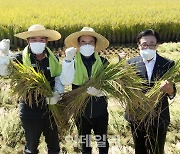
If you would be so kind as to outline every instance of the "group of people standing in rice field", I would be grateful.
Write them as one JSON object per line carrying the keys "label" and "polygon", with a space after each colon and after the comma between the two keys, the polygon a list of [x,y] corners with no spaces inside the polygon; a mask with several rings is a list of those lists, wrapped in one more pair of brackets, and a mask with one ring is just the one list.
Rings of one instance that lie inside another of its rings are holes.
{"label": "group of people standing in rice field", "polygon": [[[24,49],[22,53],[17,55],[14,61],[18,61],[27,66],[27,65],[32,66],[35,70],[40,69],[44,74],[50,84],[53,91],[53,96],[50,98],[46,98],[42,96],[38,96],[39,104],[33,103],[31,107],[23,100],[19,100],[19,114],[25,134],[25,143],[24,154],[37,154],[40,136],[43,133],[49,154],[56,154],[60,153],[60,150],[57,126],[54,120],[51,112],[47,112],[48,106],[58,103],[60,96],[64,91],[64,86],[68,85],[72,85],[72,91],[82,85],[94,75],[94,70],[98,68],[102,65],[108,65],[108,60],[98,55],[97,51],[105,49],[109,46],[109,42],[107,39],[90,27],[83,27],[80,31],[70,34],[65,40],[65,45],[67,48],[65,51],[65,57],[62,62],[62,66],[59,62],[59,60],[47,46],[49,41],[55,41],[61,39],[61,34],[54,30],[47,29],[42,25],[36,24],[29,27],[28,31],[16,34],[15,36],[19,38],[27,41],[27,45]],[[161,85],[161,89],[165,93],[154,110],[159,110],[160,115],[155,117],[147,132],[147,131],[143,123],[136,124],[126,113],[124,118],[128,121],[131,128],[134,144],[135,154],[163,154],[166,137],[167,129],[170,122],[170,117],[168,99],[174,99],[176,92],[175,84],[166,80]],[[91,134],[91,130],[93,130],[96,137],[98,137],[97,144],[99,150],[99,154],[108,154],[109,145],[107,133],[108,129],[108,109],[107,111],[108,102],[107,98],[101,90],[94,87],[87,87],[86,92],[91,96],[84,110],[76,120],[76,124],[79,136],[81,139],[81,150],[82,154],[92,154],[92,147],[90,146]],[[153,29],[148,29],[140,32],[137,37],[137,43],[139,51],[139,56],[129,59],[127,63],[131,65],[135,66],[135,70],[139,76],[147,81],[146,86],[152,87],[155,81],[159,79],[174,65],[174,61],[170,60],[159,55],[156,50],[158,46],[159,36]],[[8,76],[8,66],[11,60],[10,49],[10,39],[3,39],[0,43],[0,76]]]}

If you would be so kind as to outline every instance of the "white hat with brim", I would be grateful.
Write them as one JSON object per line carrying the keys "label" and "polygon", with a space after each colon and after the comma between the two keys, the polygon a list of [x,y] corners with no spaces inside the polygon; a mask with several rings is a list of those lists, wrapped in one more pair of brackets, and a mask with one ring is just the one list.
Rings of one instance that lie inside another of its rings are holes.
{"label": "white hat with brim", "polygon": [[55,41],[60,39],[61,38],[61,34],[58,32],[54,30],[47,29],[43,26],[39,24],[35,24],[35,25],[30,26],[28,30],[29,31],[27,31],[13,35],[15,36],[22,39],[26,40],[27,38],[32,37],[40,36],[47,37],[48,39],[48,41]]}
{"label": "white hat with brim", "polygon": [[81,36],[92,36],[96,38],[97,39],[96,46],[95,50],[97,51],[106,49],[109,45],[109,41],[103,36],[95,32],[94,29],[93,29],[89,27],[83,27],[83,29],[81,31],[70,34],[65,40],[65,45],[67,48],[72,47],[79,48],[78,38]]}

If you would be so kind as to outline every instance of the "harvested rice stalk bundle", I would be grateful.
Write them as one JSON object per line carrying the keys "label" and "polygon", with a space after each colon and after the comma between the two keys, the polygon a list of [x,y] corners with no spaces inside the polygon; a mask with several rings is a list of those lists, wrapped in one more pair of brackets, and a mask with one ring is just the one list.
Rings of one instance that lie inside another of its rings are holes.
{"label": "harvested rice stalk bundle", "polygon": [[[174,66],[169,69],[160,79],[161,80],[156,81],[156,82],[152,88],[146,93],[147,98],[150,100],[151,100],[152,103],[155,103],[151,105],[155,106],[156,106],[156,105],[161,98],[163,94],[163,92],[162,92],[160,87],[162,82],[166,80],[173,83],[179,83],[180,81],[180,59],[176,61]],[[153,100],[155,101],[152,101]]]}
{"label": "harvested rice stalk bundle", "polygon": [[86,99],[90,98],[88,97],[90,96],[86,93],[86,89],[89,87],[84,85],[84,86],[71,91],[67,92],[62,95],[62,99],[55,105],[49,105],[49,108],[52,113],[56,123],[60,131],[59,132],[61,137],[65,136],[68,131],[75,125],[74,119],[76,119],[71,117],[77,117],[81,111],[85,109],[84,108],[86,104]]}
{"label": "harvested rice stalk bundle", "polygon": [[[11,73],[10,76],[10,80],[11,78],[10,84],[12,88],[13,92],[13,94],[17,94],[18,96],[23,98],[27,104],[28,103],[31,106],[33,102],[32,101],[33,99],[31,98],[35,97],[35,99],[38,106],[38,97],[43,95],[45,97],[51,97],[53,94],[51,87],[44,74],[39,71],[35,71],[33,67],[27,67],[22,64],[18,62],[19,63],[12,62],[10,66]],[[61,104],[56,104],[58,105],[49,105],[48,107],[50,111],[51,111],[56,123],[57,124],[62,123],[61,120],[60,116],[62,111],[60,107],[57,107]],[[59,131],[61,136],[63,132],[61,130],[61,125],[58,125],[58,126]],[[54,115],[55,112],[58,116],[58,117]],[[65,130],[66,128],[62,129]]]}
{"label": "harvested rice stalk bundle", "polygon": [[34,97],[37,104],[38,104],[38,97],[43,95],[44,97],[48,97],[52,96],[52,90],[49,83],[44,75],[44,74],[39,71],[35,71],[33,67],[27,67],[22,64],[19,62],[11,62],[10,67],[11,72],[10,77],[11,80],[10,83],[12,90],[13,94],[17,94],[17,95],[25,100],[25,102],[32,106],[32,98]]}
{"label": "harvested rice stalk bundle", "polygon": [[[145,99],[144,95],[142,92],[142,87],[143,89],[142,83],[145,81],[136,75],[136,73],[133,67],[129,65],[122,61],[123,62],[114,65],[110,65],[105,71],[104,74],[99,74],[103,76],[99,78],[103,84],[102,83],[102,88],[104,92],[107,96],[112,97],[113,97],[119,100],[120,105],[123,107],[127,106],[126,113],[127,111],[129,116],[130,115],[135,119],[139,120],[143,119],[144,116],[147,110],[145,107],[144,102],[146,102]],[[136,112],[137,110],[141,110],[141,112]],[[116,91],[116,93],[113,92]]]}
{"label": "harvested rice stalk bundle", "polygon": [[71,123],[70,121],[66,119],[66,117],[62,115],[62,113],[65,107],[64,108],[63,104],[62,104],[56,103],[58,104],[50,105],[48,107],[51,112],[57,126],[59,135],[60,135],[60,136],[62,140],[64,136],[65,137],[69,131],[71,127]]}
{"label": "harvested rice stalk bundle", "polygon": [[157,107],[158,103],[163,96],[164,94],[160,87],[162,82],[166,80],[168,80],[170,82],[175,83],[179,83],[180,81],[180,59],[176,61],[174,66],[169,69],[158,81],[156,81],[154,85],[145,95],[147,98],[149,106],[151,106],[151,109],[150,107],[148,113],[147,111],[146,124],[144,124],[148,126],[148,125],[153,122],[153,118],[156,116],[158,116],[160,111],[156,111],[155,108]]}
{"label": "harvested rice stalk bundle", "polygon": [[[63,112],[61,114],[62,120],[66,120],[62,123],[66,125],[68,122],[72,117],[75,119],[77,118],[79,114],[83,112],[86,105],[91,96],[87,94],[86,89],[91,86],[101,90],[102,91],[107,95],[105,96],[112,97],[118,99],[120,104],[123,106],[129,105],[129,112],[134,115],[135,114],[137,115],[135,111],[135,109],[139,108],[146,113],[148,111],[144,111],[143,99],[142,99],[144,95],[141,91],[142,91],[142,84],[143,80],[137,76],[134,70],[131,65],[126,65],[124,61],[121,62],[116,64],[109,64],[106,68],[102,67],[98,70],[95,76],[96,77],[93,77],[83,85],[80,87],[72,91],[65,93],[61,102],[63,104],[64,108]],[[143,114],[138,118],[142,118],[144,113]],[[55,114],[58,118],[59,115],[55,113]]]}

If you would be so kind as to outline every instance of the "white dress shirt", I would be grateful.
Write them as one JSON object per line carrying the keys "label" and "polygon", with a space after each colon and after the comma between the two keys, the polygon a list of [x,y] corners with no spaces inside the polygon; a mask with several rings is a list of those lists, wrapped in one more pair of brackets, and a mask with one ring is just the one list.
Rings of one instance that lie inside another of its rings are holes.
{"label": "white dress shirt", "polygon": [[156,53],[154,57],[151,61],[148,62],[147,60],[143,59],[143,61],[145,64],[147,72],[148,78],[149,83],[150,83],[153,71],[156,60]]}

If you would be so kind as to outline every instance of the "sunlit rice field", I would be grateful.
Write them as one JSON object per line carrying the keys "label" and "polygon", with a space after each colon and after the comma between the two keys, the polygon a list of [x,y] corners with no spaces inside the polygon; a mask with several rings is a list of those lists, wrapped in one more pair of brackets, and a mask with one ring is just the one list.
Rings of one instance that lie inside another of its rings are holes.
{"label": "sunlit rice field", "polygon": [[161,37],[162,41],[180,41],[180,0],[120,0],[92,0],[91,1],[85,0],[75,0],[77,1],[69,0],[25,0],[27,1],[19,0],[0,0],[0,39],[7,37],[12,40],[12,45],[21,46],[25,45],[21,41],[14,38],[13,35],[19,32],[25,31],[30,25],[38,23],[42,24],[49,28],[57,30],[62,34],[62,39],[54,45],[63,45],[63,39],[68,35],[73,32],[80,30],[84,26],[90,26],[100,33],[107,37],[109,41],[113,44],[118,43],[130,43],[134,42],[135,37],[138,32],[146,28],[152,28],[159,32]]}

